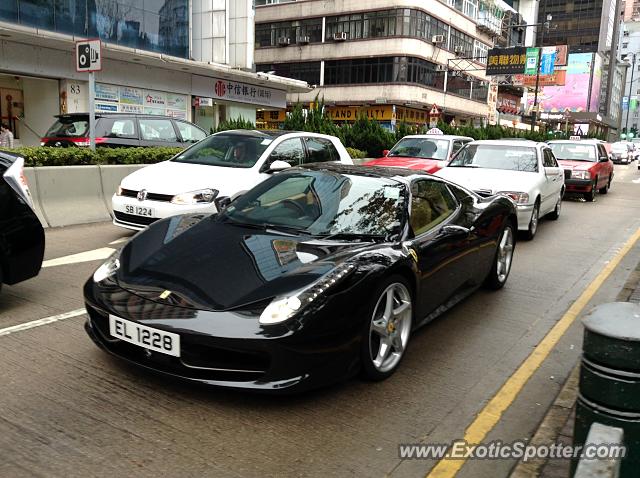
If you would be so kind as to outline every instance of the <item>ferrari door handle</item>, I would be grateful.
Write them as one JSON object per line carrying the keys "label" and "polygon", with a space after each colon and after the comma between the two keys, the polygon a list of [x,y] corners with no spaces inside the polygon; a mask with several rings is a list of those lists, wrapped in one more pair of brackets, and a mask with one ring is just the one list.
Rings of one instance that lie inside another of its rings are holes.
{"label": "ferrari door handle", "polygon": [[454,225],[447,225],[443,227],[438,235],[440,236],[453,237],[466,237],[471,233],[470,229],[465,227]]}

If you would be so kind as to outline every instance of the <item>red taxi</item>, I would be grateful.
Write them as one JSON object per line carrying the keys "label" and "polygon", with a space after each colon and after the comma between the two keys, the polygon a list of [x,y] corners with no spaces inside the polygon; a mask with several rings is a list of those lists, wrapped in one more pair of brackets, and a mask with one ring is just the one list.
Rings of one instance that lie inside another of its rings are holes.
{"label": "red taxi", "polygon": [[433,173],[443,168],[446,162],[467,143],[473,141],[473,138],[453,135],[426,134],[428,135],[410,135],[403,138],[389,151],[384,151],[385,157],[372,160],[363,164],[370,166],[403,167],[410,169],[420,170]]}
{"label": "red taxi", "polygon": [[565,171],[565,177],[566,193],[575,193],[582,194],[586,201],[592,202],[595,198],[596,191],[602,194],[606,194],[610,188],[614,177],[614,166],[603,143],[596,140],[555,140],[548,143],[559,164]]}

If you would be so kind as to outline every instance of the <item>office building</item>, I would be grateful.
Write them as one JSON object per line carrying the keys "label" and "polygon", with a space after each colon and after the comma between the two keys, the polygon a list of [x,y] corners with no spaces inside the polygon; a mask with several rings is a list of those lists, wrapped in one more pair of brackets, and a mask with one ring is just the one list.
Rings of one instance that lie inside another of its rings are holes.
{"label": "office building", "polygon": [[313,102],[317,95],[323,98],[332,117],[339,122],[352,120],[364,113],[391,129],[401,121],[420,125],[429,124],[429,114],[435,105],[444,121],[478,125],[491,121],[497,99],[497,85],[491,85],[485,74],[487,52],[494,44],[494,38],[504,37],[503,42],[511,41],[503,32],[503,21],[506,14],[516,14],[516,10],[503,1],[456,0],[423,2],[415,0],[392,1],[386,0],[372,0],[365,3],[354,0],[327,2],[320,0],[293,1],[256,0],[256,70],[308,81],[315,88],[306,94],[288,94],[288,102]]}
{"label": "office building", "polygon": [[221,120],[241,117],[255,122],[257,109],[284,109],[286,93],[304,92],[308,89],[305,83],[269,75],[254,73],[254,8],[251,0],[19,0],[1,0],[0,5],[0,118],[11,125],[16,137],[22,144],[35,145],[53,122],[54,114],[88,111],[88,74],[75,71],[75,41],[98,37],[102,43],[102,71],[96,73],[96,110],[101,111],[116,111],[170,115],[190,120],[208,129],[214,129]]}

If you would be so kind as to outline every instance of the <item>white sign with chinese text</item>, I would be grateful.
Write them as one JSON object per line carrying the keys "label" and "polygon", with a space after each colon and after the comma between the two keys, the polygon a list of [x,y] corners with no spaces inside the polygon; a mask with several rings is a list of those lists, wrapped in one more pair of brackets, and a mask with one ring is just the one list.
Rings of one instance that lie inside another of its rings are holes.
{"label": "white sign with chinese text", "polygon": [[283,90],[279,90],[263,86],[249,84],[235,81],[219,79],[214,78],[212,96],[214,99],[238,102],[243,103],[281,108],[286,108],[286,92]]}

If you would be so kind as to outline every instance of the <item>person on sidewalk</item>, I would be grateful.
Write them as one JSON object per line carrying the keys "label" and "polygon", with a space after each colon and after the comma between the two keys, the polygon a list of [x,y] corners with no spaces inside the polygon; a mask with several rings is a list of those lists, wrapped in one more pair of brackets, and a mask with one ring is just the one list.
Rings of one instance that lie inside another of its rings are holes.
{"label": "person on sidewalk", "polygon": [[0,124],[0,147],[5,148],[9,148],[9,149],[13,148],[14,142],[14,136],[12,132],[6,124]]}

